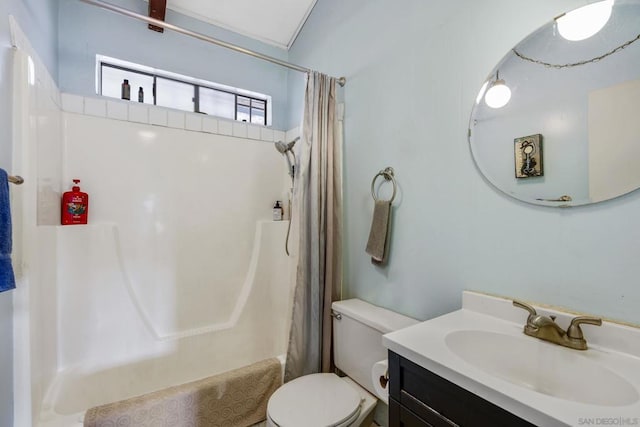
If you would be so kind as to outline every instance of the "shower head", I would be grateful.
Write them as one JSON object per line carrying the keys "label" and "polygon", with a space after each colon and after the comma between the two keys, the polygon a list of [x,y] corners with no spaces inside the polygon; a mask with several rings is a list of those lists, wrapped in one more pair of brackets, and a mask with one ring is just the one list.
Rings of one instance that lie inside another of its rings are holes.
{"label": "shower head", "polygon": [[279,141],[274,144],[276,149],[279,153],[283,154],[286,159],[288,166],[289,170],[289,174],[293,180],[295,170],[295,165],[291,161],[288,154],[290,152],[292,156],[295,164],[295,155],[292,149],[295,144],[300,138],[296,137],[292,142],[286,143]]}
{"label": "shower head", "polygon": [[281,141],[279,141],[274,144],[276,149],[279,153],[284,154],[288,149],[287,144]]}
{"label": "shower head", "polygon": [[274,144],[276,149],[279,153],[284,154],[292,149],[295,144],[300,138],[296,137],[294,140],[288,143],[285,143],[281,141],[279,141]]}

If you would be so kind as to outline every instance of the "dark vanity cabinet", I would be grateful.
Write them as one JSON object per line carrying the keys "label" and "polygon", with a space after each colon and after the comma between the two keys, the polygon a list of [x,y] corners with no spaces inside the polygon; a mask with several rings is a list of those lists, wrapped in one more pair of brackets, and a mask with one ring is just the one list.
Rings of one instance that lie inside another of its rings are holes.
{"label": "dark vanity cabinet", "polygon": [[534,425],[462,388],[447,380],[390,351],[388,356],[389,368],[389,427],[449,427],[453,426],[476,427],[511,427],[530,426]]}

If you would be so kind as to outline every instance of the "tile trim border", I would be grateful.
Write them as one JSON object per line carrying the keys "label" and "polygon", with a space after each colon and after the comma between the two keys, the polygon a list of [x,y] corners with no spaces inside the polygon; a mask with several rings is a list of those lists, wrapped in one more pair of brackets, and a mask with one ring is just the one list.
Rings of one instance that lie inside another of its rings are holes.
{"label": "tile trim border", "polygon": [[[267,142],[284,141],[290,131],[286,132],[269,127],[256,125],[195,113],[191,113],[178,110],[104,97],[88,97],[67,93],[60,93],[61,107],[64,112],[104,118],[113,120],[147,124],[154,126],[173,128],[193,132],[217,134]],[[160,116],[171,118],[171,120],[156,120]],[[118,114],[113,114],[114,107],[118,109]],[[104,104],[104,108],[95,108],[100,104]],[[96,111],[102,111],[106,114],[97,114]],[[198,126],[199,121],[204,124]]]}

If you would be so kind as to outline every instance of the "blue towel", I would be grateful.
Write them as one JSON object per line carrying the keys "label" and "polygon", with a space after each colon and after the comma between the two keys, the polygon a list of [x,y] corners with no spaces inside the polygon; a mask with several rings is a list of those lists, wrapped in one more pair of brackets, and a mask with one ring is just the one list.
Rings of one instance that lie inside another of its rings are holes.
{"label": "blue towel", "polygon": [[8,174],[2,169],[0,169],[0,293],[15,288],[15,279],[13,269],[11,262],[12,238],[12,230],[10,204]]}

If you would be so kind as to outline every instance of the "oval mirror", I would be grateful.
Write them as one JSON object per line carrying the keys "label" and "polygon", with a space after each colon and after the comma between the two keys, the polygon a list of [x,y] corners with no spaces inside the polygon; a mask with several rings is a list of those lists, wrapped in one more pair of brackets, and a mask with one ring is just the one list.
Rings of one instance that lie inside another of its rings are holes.
{"label": "oval mirror", "polygon": [[479,169],[490,182],[503,192],[523,201],[548,206],[574,206],[604,201],[640,188],[640,0],[607,0],[592,4],[560,16],[527,37],[508,53],[494,69],[479,92],[472,111],[469,128],[469,141],[473,157]]}

